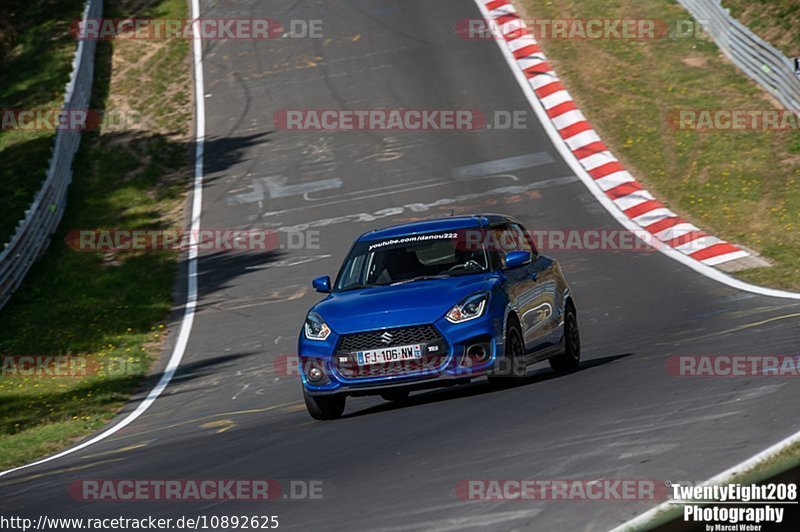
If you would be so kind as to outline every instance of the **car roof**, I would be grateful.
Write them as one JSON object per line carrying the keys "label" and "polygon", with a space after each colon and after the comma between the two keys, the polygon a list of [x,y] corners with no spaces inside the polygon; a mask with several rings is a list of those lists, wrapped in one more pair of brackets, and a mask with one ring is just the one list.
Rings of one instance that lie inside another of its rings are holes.
{"label": "car roof", "polygon": [[499,223],[506,222],[519,223],[514,219],[506,215],[488,214],[477,214],[468,216],[455,216],[419,221],[386,227],[368,232],[359,237],[358,241],[371,241],[410,235],[474,228],[486,227]]}

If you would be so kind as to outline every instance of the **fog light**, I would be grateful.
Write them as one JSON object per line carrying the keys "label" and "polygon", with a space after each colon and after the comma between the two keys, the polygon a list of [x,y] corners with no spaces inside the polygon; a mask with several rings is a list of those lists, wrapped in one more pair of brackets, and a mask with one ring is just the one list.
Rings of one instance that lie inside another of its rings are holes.
{"label": "fog light", "polygon": [[461,364],[462,367],[472,367],[486,362],[491,357],[490,344],[484,341],[479,341],[468,346],[465,351],[465,355],[462,359]]}
{"label": "fog light", "polygon": [[322,379],[324,375],[322,370],[316,366],[312,366],[308,372],[308,376],[309,380],[316,382]]}
{"label": "fog light", "polygon": [[475,360],[482,360],[486,355],[487,351],[484,345],[480,344],[470,346],[467,350],[467,355],[471,358]]}

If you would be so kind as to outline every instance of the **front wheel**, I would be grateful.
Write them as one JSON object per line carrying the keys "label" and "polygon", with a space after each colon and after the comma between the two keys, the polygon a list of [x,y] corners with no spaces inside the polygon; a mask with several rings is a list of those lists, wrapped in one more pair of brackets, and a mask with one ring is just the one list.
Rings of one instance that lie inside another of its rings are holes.
{"label": "front wheel", "polygon": [[563,353],[554,357],[549,360],[552,369],[559,372],[573,370],[579,367],[581,356],[581,349],[579,329],[575,310],[569,306],[566,311],[564,322],[564,341],[565,347]]}
{"label": "front wheel", "polygon": [[519,326],[512,320],[507,327],[505,342],[505,358],[497,360],[501,365],[496,368],[495,372],[488,377],[490,384],[497,387],[501,387],[519,384],[525,380],[527,373],[527,365],[524,344]]}
{"label": "front wheel", "polygon": [[319,420],[332,420],[340,418],[344,411],[346,403],[346,396],[312,396],[304,389],[303,393],[306,407],[310,416],[314,419]]}

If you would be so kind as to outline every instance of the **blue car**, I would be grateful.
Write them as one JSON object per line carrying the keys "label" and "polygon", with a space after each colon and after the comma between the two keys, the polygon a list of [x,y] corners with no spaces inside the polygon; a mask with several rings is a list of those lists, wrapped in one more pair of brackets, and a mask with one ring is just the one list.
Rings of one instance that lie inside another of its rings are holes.
{"label": "blue car", "polygon": [[299,339],[298,354],[305,401],[309,414],[316,419],[337,419],[343,414],[347,396],[378,395],[389,401],[403,401],[412,390],[466,383],[478,377],[487,376],[491,383],[502,386],[523,381],[529,365],[548,359],[553,370],[564,371],[576,368],[580,361],[580,340],[575,301],[557,261],[538,253],[528,231],[513,217],[489,214],[443,218],[390,227],[363,234],[353,245],[334,283],[326,276],[313,280],[315,290],[329,295],[308,312]]}

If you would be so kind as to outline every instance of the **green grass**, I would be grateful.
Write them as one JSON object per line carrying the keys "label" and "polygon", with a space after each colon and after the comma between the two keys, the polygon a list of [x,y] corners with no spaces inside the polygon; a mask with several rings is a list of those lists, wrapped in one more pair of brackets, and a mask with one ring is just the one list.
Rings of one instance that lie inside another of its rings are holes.
{"label": "green grass", "polygon": [[[723,58],[714,43],[704,35],[691,38],[636,41],[626,40],[543,40],[541,44],[560,76],[594,127],[628,169],[660,199],[695,224],[727,240],[753,248],[774,264],[772,268],[762,268],[736,273],[745,280],[782,288],[800,290],[800,131],[735,131],[702,133],[671,128],[666,117],[676,109],[774,109],[760,88]],[[667,0],[557,0],[548,1],[518,0],[529,18],[646,18],[673,21],[690,17],[679,5]]]}
{"label": "green grass", "polygon": [[765,40],[775,46],[790,58],[800,56],[800,0],[722,0],[723,6],[729,9],[732,15]]}
{"label": "green grass", "polygon": [[[77,46],[77,40],[69,34],[69,22],[80,18],[83,8],[84,0],[3,0],[0,10],[0,109],[59,109],[63,102],[65,88],[71,73],[73,56]],[[17,224],[33,200],[45,177],[55,132],[46,130],[40,131],[0,130],[0,157],[4,163],[0,167],[0,195],[3,199],[3,207],[0,211],[0,247],[9,240]]]}
{"label": "green grass", "polygon": [[[21,464],[61,448],[105,424],[142,383],[147,370],[160,347],[165,331],[163,322],[171,311],[178,256],[172,252],[108,253],[74,251],[64,243],[67,232],[74,229],[115,228],[180,228],[189,170],[191,111],[189,104],[191,85],[187,41],[121,41],[99,43],[92,108],[137,111],[143,119],[129,130],[86,133],[76,160],[65,216],[44,258],[34,266],[20,290],[0,313],[0,355],[61,355],[80,356],[101,363],[110,359],[127,359],[132,369],[124,374],[69,378],[0,376],[0,468]],[[109,6],[105,17],[187,18],[184,0],[124,1]],[[187,95],[178,103],[166,101],[160,92],[165,87]],[[24,152],[26,144],[16,147]]]}

